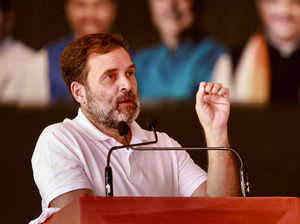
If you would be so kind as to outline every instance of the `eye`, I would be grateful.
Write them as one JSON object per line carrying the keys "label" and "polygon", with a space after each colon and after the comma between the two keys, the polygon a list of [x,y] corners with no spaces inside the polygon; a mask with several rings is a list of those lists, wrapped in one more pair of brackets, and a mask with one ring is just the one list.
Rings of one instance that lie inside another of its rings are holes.
{"label": "eye", "polygon": [[116,74],[114,73],[109,73],[105,75],[102,80],[105,81],[112,81],[116,79]]}
{"label": "eye", "polygon": [[127,74],[129,76],[134,76],[135,75],[135,71],[128,71]]}

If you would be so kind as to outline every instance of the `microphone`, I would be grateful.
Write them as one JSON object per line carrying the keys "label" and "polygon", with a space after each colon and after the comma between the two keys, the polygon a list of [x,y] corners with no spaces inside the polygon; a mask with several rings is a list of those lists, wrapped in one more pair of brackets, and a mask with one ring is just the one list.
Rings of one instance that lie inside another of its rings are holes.
{"label": "microphone", "polygon": [[[122,121],[120,123],[119,121],[118,127],[118,131],[120,136],[125,137],[126,137],[127,133],[128,135],[129,129],[129,128],[126,122]],[[128,138],[124,138],[126,139]]]}
{"label": "microphone", "polygon": [[156,122],[152,121],[150,125],[151,125],[152,131],[154,132],[155,140],[153,141],[146,142],[134,144],[129,145],[128,141],[126,137],[129,131],[129,128],[126,122],[122,121],[118,123],[118,131],[120,135],[120,136],[124,137],[124,139],[126,143],[126,145],[115,146],[111,148],[110,149],[107,156],[107,164],[105,168],[105,187],[106,197],[110,196],[111,198],[113,195],[113,178],[112,169],[110,166],[110,158],[113,151],[116,150],[124,148],[139,146],[147,145],[156,143],[158,140],[155,128],[156,128]]}
{"label": "microphone", "polygon": [[[250,185],[248,179],[247,173],[246,173],[243,161],[241,157],[238,152],[234,149],[225,147],[136,147],[137,145],[141,146],[141,144],[131,144],[133,145],[128,144],[128,142],[126,138],[125,137],[125,141],[127,145],[124,147],[129,147],[133,150],[138,151],[171,151],[175,150],[176,151],[197,150],[201,150],[208,151],[212,150],[227,151],[231,151],[239,161],[240,165],[239,171],[240,175],[240,187],[242,196],[245,197],[250,193]],[[156,131],[156,122],[154,119],[152,122],[152,129],[155,139],[156,140],[151,143],[155,143],[159,140],[158,139]]]}

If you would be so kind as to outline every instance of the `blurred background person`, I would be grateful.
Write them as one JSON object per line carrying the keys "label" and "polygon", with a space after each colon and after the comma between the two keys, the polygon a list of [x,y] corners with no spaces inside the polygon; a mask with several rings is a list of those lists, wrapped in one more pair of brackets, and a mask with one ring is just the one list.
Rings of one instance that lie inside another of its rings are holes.
{"label": "blurred background person", "polygon": [[158,45],[143,49],[135,54],[134,61],[137,68],[136,73],[140,94],[143,101],[153,103],[171,99],[176,100],[181,100],[192,99],[201,81],[211,81],[213,76],[214,69],[221,70],[216,67],[222,67],[221,57],[226,51],[224,47],[209,37],[203,32],[200,22],[201,8],[200,1],[192,0],[150,0],[148,1],[152,17],[152,21],[158,30],[162,43]]}
{"label": "blurred background person", "polygon": [[26,80],[26,90],[23,96],[26,106],[44,106],[67,102],[72,102],[67,89],[65,86],[61,73],[59,65],[59,57],[66,45],[75,38],[88,34],[104,32],[109,32],[110,29],[115,19],[116,13],[116,4],[115,0],[65,0],[65,15],[72,31],[70,35],[64,37],[57,41],[46,46],[39,52],[37,56],[32,62],[30,70],[32,76]]}
{"label": "blurred background person", "polygon": [[[231,83],[232,90],[232,101],[239,103],[264,104],[295,104],[299,102],[300,90],[300,72],[299,68],[300,60],[300,0],[256,0],[256,6],[262,22],[263,27],[263,31],[253,35],[244,47],[233,51],[231,67],[233,75],[227,82]],[[217,80],[222,76],[221,72],[216,79]]]}
{"label": "blurred background person", "polygon": [[10,0],[0,0],[0,103],[3,104],[15,105],[19,103],[20,97],[22,95],[23,85],[26,74],[24,71],[28,61],[33,57],[34,51],[19,41],[13,39],[12,34],[14,29],[15,19],[15,13],[13,7],[13,2]]}

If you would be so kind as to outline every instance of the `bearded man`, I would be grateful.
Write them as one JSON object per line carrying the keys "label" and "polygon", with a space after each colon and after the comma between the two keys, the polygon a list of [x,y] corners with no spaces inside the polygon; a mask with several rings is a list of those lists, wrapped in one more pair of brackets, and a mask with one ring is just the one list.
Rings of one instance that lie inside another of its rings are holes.
{"label": "bearded man", "polygon": [[[121,39],[108,34],[90,34],[71,42],[64,51],[61,57],[61,67],[64,80],[73,98],[80,105],[77,117],[71,120],[66,118],[63,122],[48,126],[42,133],[37,143],[32,159],[34,178],[41,194],[43,211],[52,208],[62,208],[75,199],[86,194],[100,196],[105,196],[104,177],[104,172],[108,152],[111,147],[119,145],[126,145],[126,139],[130,144],[145,142],[152,140],[153,136],[152,132],[144,130],[135,122],[140,110],[140,104],[137,83],[135,77],[135,67],[124,43]],[[240,194],[237,173],[234,160],[231,152],[219,151],[209,151],[209,165],[207,173],[192,161],[187,152],[183,151],[154,151],[145,153],[125,148],[114,152],[111,158],[111,166],[114,172],[114,196],[232,196]],[[229,113],[229,97],[228,89],[224,88],[219,84],[207,83],[202,82],[199,86],[197,97],[196,110],[200,121],[204,128],[208,146],[215,147],[229,147],[227,128]],[[158,142],[151,146],[172,147],[181,147],[177,142],[164,133],[158,133]],[[126,122],[130,130],[125,138],[119,135],[117,128],[120,121]]]}

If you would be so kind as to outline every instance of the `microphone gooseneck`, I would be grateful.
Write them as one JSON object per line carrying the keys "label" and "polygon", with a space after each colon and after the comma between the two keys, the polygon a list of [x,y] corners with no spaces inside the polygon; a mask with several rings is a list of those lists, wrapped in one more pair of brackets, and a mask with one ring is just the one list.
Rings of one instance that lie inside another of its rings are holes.
{"label": "microphone gooseneck", "polygon": [[129,144],[126,136],[129,132],[129,128],[126,122],[120,122],[118,128],[120,136],[123,136],[126,143],[126,145],[116,146],[112,147],[109,151],[107,157],[107,165],[105,169],[105,184],[106,196],[113,196],[113,185],[112,170],[110,166],[110,157],[113,150],[124,148],[130,148],[137,151],[156,151],[191,150],[203,150],[207,151],[214,150],[227,151],[231,151],[236,157],[239,161],[240,165],[240,181],[241,193],[244,198],[250,193],[250,189],[248,180],[243,161],[241,157],[236,150],[231,148],[221,147],[208,147],[204,148],[198,147],[139,147],[142,146],[157,143],[158,139],[156,129],[157,122],[153,119],[151,122],[148,122],[150,127],[152,130],[155,138],[153,141],[145,142],[134,144]]}
{"label": "microphone gooseneck", "polygon": [[[244,164],[242,159],[238,152],[234,149],[225,147],[204,147],[206,148],[200,147],[135,147],[138,146],[137,144],[129,145],[126,138],[125,137],[126,144],[127,142],[127,147],[131,147],[132,150],[141,151],[171,151],[175,150],[179,151],[186,150],[203,150],[208,151],[212,150],[227,151],[231,151],[235,156],[238,160],[240,164],[239,172],[241,193],[243,197],[246,197],[250,192],[250,185],[248,179],[247,173],[246,173]],[[155,139],[156,140],[152,143],[156,143],[158,140],[156,129],[157,124],[156,120],[152,119],[149,123],[149,127],[152,129]]]}
{"label": "microphone gooseneck", "polygon": [[[112,151],[126,147],[127,146],[120,145],[122,146],[115,146],[110,149],[107,156],[107,164],[105,168],[105,188],[106,196],[113,196],[113,178],[112,169],[110,166],[110,159],[112,152]],[[126,140],[126,135],[128,134],[129,130],[129,128],[126,122],[122,121],[118,123],[118,131],[120,135],[120,136],[124,136]]]}
{"label": "microphone gooseneck", "polygon": [[245,170],[243,161],[241,157],[236,150],[232,149],[233,148],[219,147],[207,147],[203,148],[199,147],[157,147],[153,148],[149,147],[131,147],[131,145],[128,146],[133,150],[140,151],[172,151],[191,150],[201,150],[208,151],[212,150],[225,151],[230,151],[238,158],[240,165],[239,172],[240,170],[240,183],[241,193],[243,197],[246,197],[250,192],[250,185],[248,179],[247,174]]}
{"label": "microphone gooseneck", "polygon": [[120,136],[124,137],[126,144],[126,145],[115,146],[111,148],[110,149],[107,156],[107,164],[105,168],[105,188],[106,196],[113,196],[113,178],[112,169],[110,166],[110,158],[113,151],[119,149],[137,146],[141,146],[145,145],[152,144],[156,143],[158,141],[156,131],[154,125],[156,125],[155,121],[153,120],[151,124],[153,132],[154,132],[155,136],[155,140],[147,142],[140,143],[129,145],[127,138],[128,137],[126,137],[129,131],[129,128],[126,122],[122,121],[118,124],[118,129]]}

